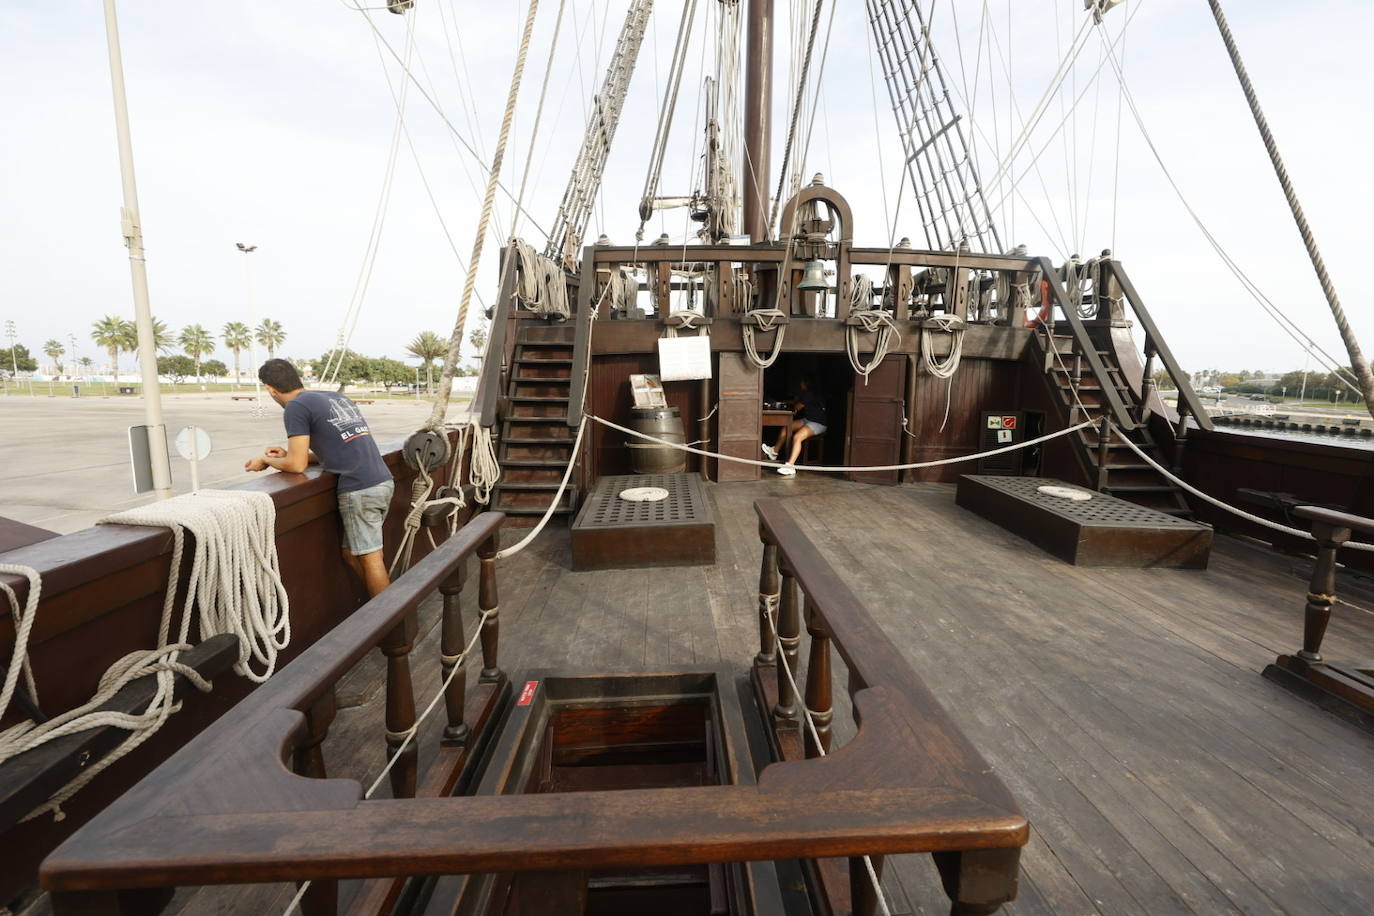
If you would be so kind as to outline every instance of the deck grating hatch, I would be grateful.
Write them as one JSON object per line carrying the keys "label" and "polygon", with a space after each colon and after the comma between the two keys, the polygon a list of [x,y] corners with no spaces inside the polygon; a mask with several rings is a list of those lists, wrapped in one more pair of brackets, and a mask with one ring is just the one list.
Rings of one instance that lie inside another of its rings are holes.
{"label": "deck grating hatch", "polygon": [[984,485],[1011,494],[1039,508],[1079,523],[1102,526],[1196,529],[1206,527],[1194,521],[1180,518],[1105,494],[1093,492],[1093,499],[1078,502],[1041,493],[1038,487],[1058,482],[1036,477],[979,476],[977,480]]}
{"label": "deck grating hatch", "polygon": [[[603,479],[597,485],[586,510],[577,521],[577,526],[620,527],[709,522],[697,476],[685,474],[614,475]],[[652,502],[638,502],[619,498],[620,491],[641,487],[660,487],[668,491],[667,498]]]}

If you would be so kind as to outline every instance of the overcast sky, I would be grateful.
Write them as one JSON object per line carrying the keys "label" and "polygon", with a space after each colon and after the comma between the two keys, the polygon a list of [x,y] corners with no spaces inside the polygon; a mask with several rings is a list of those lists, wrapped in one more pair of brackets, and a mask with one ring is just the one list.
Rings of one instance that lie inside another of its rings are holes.
{"label": "overcast sky", "polygon": [[[353,295],[384,180],[400,78],[394,59],[379,49],[365,16],[337,0],[125,2],[120,22],[154,314],[176,329],[197,321],[217,332],[227,320],[252,320],[238,240],[259,246],[251,257],[257,316],[278,318],[288,334],[284,354],[313,358],[331,346]],[[90,340],[90,325],[104,314],[132,315],[128,264],[119,231],[120,187],[102,14],[96,0],[50,0],[0,6],[0,259],[0,319],[15,320],[24,345],[77,335],[77,353],[106,360]],[[1018,177],[1039,156],[1000,215],[1004,240],[1056,258],[1114,246],[1185,368],[1292,369],[1304,355],[1228,273],[1178,202],[1127,111],[1117,136],[1118,81],[1092,33],[1068,78],[1009,172]],[[1132,0],[1108,14],[1103,36],[1114,41],[1133,14],[1124,42],[1125,74],[1150,134],[1190,203],[1226,249],[1272,299],[1332,353],[1345,356],[1203,0]],[[1369,259],[1371,211],[1368,36],[1374,33],[1374,5],[1364,0],[1231,0],[1232,25],[1348,312],[1371,350],[1374,321],[1359,266]],[[403,346],[421,330],[450,332],[464,279],[440,219],[464,260],[472,248],[483,174],[438,115],[411,87],[405,117],[417,155],[402,141],[377,255],[352,344],[369,355],[403,356]],[[1083,23],[1082,0],[937,0],[932,31],[988,178]],[[864,4],[848,0],[836,12],[807,172],[820,171],[855,204],[858,244],[885,245],[899,194],[901,159],[881,73],[871,73]],[[386,40],[402,52],[411,21],[415,30],[414,72],[462,136],[489,159],[509,83],[525,3],[418,0],[409,17],[370,13]],[[585,106],[600,81],[627,3],[623,0],[568,0],[540,133],[534,148],[522,235],[540,247],[557,207],[583,130]],[[590,235],[629,243],[682,3],[660,0],[623,118]],[[715,28],[704,20],[695,31],[661,192],[691,193],[701,82],[714,54]],[[548,61],[557,2],[543,0],[504,179],[514,189],[530,152],[529,130]],[[778,42],[775,155],[782,153],[790,39]],[[896,215],[897,235],[923,238],[908,184]],[[493,230],[479,275],[478,292],[490,302],[499,235]],[[682,237],[686,216],[676,210],[650,228]],[[509,201],[498,200],[499,233],[512,225]],[[784,27],[791,3],[777,2]]]}

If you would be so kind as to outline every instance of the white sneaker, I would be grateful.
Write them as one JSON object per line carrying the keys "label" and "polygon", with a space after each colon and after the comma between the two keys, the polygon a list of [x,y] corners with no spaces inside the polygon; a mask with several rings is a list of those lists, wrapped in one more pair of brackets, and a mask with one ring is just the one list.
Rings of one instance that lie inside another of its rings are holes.
{"label": "white sneaker", "polygon": [[776,449],[764,443],[761,447],[764,455],[770,460],[776,461],[778,457]]}
{"label": "white sneaker", "polygon": [[776,469],[778,474],[784,476],[796,476],[796,468],[790,464],[784,464]]}

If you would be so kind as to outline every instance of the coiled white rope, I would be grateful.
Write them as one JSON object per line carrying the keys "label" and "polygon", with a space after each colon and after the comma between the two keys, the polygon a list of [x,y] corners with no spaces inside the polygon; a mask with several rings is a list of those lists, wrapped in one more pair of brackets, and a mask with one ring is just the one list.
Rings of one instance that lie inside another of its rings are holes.
{"label": "coiled white rope", "polygon": [[759,355],[754,343],[755,326],[747,322],[741,322],[742,339],[747,358],[759,369],[765,369],[771,366],[781,353],[786,330],[786,324],[779,324],[780,320],[786,317],[784,311],[774,308],[754,309],[747,312],[745,316],[754,316],[757,321],[757,329],[761,332],[776,331],[770,352],[766,358]]}
{"label": "coiled white rope", "polygon": [[[851,311],[850,316],[860,323],[846,325],[846,352],[852,367],[857,375],[862,376],[866,386],[870,373],[879,366],[892,346],[900,344],[901,336],[890,313],[883,309],[862,309]],[[868,363],[862,362],[858,350],[859,331],[877,335],[872,356]]]}
{"label": "coiled white rope", "polygon": [[18,680],[22,673],[29,696],[34,704],[38,704],[38,693],[27,652],[27,646],[35,619],[42,588],[41,576],[34,568],[13,564],[0,564],[0,573],[24,576],[30,584],[22,612],[14,590],[7,584],[0,581],[0,589],[8,599],[15,633],[15,641],[4,683],[0,690],[0,719],[5,714],[17,688]]}
{"label": "coiled white rope", "polygon": [[[1180,478],[1148,455],[1129,439],[1121,428],[1112,423],[1112,428],[1132,451],[1167,479],[1203,501],[1252,522],[1273,530],[1308,540],[1315,540],[1311,532],[1286,526],[1252,514],[1224,502],[1203,492]],[[1341,546],[1345,549],[1374,552],[1374,543],[1348,542]]]}
{"label": "coiled white rope", "polygon": [[471,446],[472,450],[469,471],[469,478],[474,488],[474,499],[484,506],[489,503],[491,491],[501,477],[501,468],[493,443],[491,430],[475,422],[472,425]]}
{"label": "coiled white rope", "polygon": [[678,338],[678,330],[697,330],[697,336],[709,336],[709,328],[703,323],[706,316],[703,313],[691,310],[675,310],[670,312],[665,320],[664,337],[672,339]]}
{"label": "coiled white rope", "polygon": [[234,671],[257,683],[265,682],[275,670],[278,652],[290,643],[289,600],[281,580],[275,537],[275,507],[270,495],[252,490],[202,490],[128,510],[101,520],[100,524],[162,526],[172,529],[174,544],[159,635],[159,647],[168,644],[186,531],[194,535],[195,547],[177,642],[186,643],[197,607],[198,636],[202,640],[227,632],[239,638],[240,656]]}
{"label": "coiled white rope", "polygon": [[[921,348],[924,366],[927,373],[936,378],[949,379],[955,374],[960,364],[965,330],[965,323],[955,315],[942,314],[925,319],[921,332]],[[952,335],[951,351],[943,361],[936,359],[934,345],[934,332],[937,326],[941,330]]]}
{"label": "coiled white rope", "polygon": [[567,289],[562,268],[555,262],[539,253],[528,243],[518,239],[513,241],[519,265],[516,295],[519,301],[529,309],[541,315],[568,319],[570,312],[567,297]]}

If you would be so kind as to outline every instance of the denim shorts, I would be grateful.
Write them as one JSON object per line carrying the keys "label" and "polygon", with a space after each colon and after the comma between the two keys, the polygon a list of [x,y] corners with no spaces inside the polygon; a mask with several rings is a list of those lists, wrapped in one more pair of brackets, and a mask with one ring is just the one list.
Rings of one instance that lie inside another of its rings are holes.
{"label": "denim shorts", "polygon": [[827,431],[827,425],[815,421],[805,420],[805,425],[811,432],[813,436],[821,436]]}
{"label": "denim shorts", "polygon": [[338,504],[343,526],[345,548],[356,557],[381,550],[383,546],[383,526],[394,491],[394,480],[387,480],[371,487],[338,493]]}

